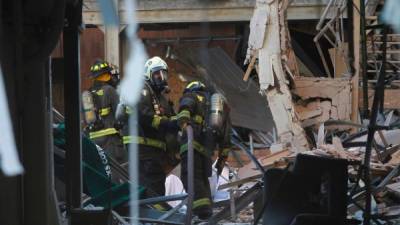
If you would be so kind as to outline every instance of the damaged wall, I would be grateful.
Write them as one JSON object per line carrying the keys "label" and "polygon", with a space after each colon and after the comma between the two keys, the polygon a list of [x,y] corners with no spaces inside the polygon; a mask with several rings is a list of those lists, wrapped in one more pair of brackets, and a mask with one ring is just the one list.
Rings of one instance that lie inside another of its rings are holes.
{"label": "damaged wall", "polygon": [[[294,59],[294,55],[291,49],[289,35],[286,20],[286,12],[289,2],[288,0],[257,0],[255,10],[250,25],[250,30],[248,56],[247,61],[254,57],[258,57],[258,67],[256,68],[258,72],[261,92],[266,95],[272,115],[276,125],[279,141],[293,151],[300,152],[309,149],[309,145],[305,133],[295,112],[289,87],[288,75],[298,74],[298,70]],[[291,58],[291,63],[288,62]]]}
{"label": "damaged wall", "polygon": [[[309,144],[303,128],[313,126],[317,127],[321,124],[329,120],[343,120],[350,121],[352,112],[352,84],[349,78],[338,76],[343,74],[344,69],[336,71],[338,75],[337,78],[322,78],[304,77],[300,76],[295,56],[291,46],[286,17],[286,13],[289,2],[288,0],[258,0],[250,26],[249,46],[247,58],[247,62],[251,62],[248,70],[252,69],[252,63],[257,57],[258,61],[255,66],[259,80],[261,93],[266,95],[276,126],[279,140],[282,144],[288,146],[293,152],[300,152],[309,149]],[[349,49],[345,48],[336,55],[335,48],[332,54],[335,58],[341,59]],[[333,60],[339,64],[344,62],[338,60]]]}
{"label": "damaged wall", "polygon": [[335,120],[350,120],[352,102],[351,91],[351,79],[341,78],[336,79],[328,78],[297,77],[294,79],[295,89],[292,91],[299,99],[296,103],[295,109],[303,127],[308,127],[314,125],[318,125],[325,122],[330,119]]}

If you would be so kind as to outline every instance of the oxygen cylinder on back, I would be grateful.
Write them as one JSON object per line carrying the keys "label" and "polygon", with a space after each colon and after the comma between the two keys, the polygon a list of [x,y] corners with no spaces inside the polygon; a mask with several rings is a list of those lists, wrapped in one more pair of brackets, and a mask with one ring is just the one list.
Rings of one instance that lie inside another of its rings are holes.
{"label": "oxygen cylinder on back", "polygon": [[224,103],[224,98],[221,94],[217,93],[213,93],[211,97],[210,111],[209,120],[209,127],[216,131],[221,131],[223,127],[224,118],[224,107],[225,101]]}
{"label": "oxygen cylinder on back", "polygon": [[85,122],[88,124],[93,124],[96,120],[96,115],[93,97],[92,95],[93,94],[88,91],[84,91],[82,94],[82,102],[84,114]]}

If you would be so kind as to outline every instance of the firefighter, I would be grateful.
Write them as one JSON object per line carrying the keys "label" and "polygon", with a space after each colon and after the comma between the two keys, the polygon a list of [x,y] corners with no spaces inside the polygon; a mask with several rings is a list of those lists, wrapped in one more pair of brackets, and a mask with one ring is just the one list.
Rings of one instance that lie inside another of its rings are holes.
{"label": "firefighter", "polygon": [[168,90],[167,76],[168,74],[168,67],[165,61],[156,56],[146,61],[145,66],[145,84],[141,94],[141,98],[137,106],[138,114],[138,137],[124,136],[124,144],[134,143],[139,145],[139,184],[147,188],[146,195],[150,197],[165,195],[165,186],[166,174],[165,169],[169,162],[169,152],[167,139],[172,133],[176,140],[178,129],[175,114],[172,106],[166,97]]}
{"label": "firefighter", "polygon": [[[229,137],[226,132],[230,131],[229,126],[219,131],[215,130],[212,125],[213,121],[211,95],[211,91],[206,89],[205,85],[198,81],[193,81],[187,85],[180,100],[179,107],[179,112],[177,116],[178,124],[182,130],[181,145],[180,149],[181,157],[181,178],[186,189],[188,185],[187,180],[188,167],[187,162],[187,136],[185,129],[189,123],[193,129],[194,165],[194,193],[193,212],[200,220],[205,220],[212,216],[212,209],[211,192],[208,178],[212,173],[211,155],[217,147],[224,150],[219,153],[220,158],[217,165],[219,174],[222,169],[226,159],[227,147],[229,147]],[[220,118],[223,115],[218,110],[214,110]],[[226,118],[219,122],[226,125]]]}
{"label": "firefighter", "polygon": [[[93,84],[89,91],[91,97],[93,102],[94,108],[95,119],[90,122],[87,127],[87,131],[90,139],[105,150],[110,156],[117,160],[121,164],[128,162],[128,155],[123,145],[118,132],[115,128],[116,123],[115,116],[115,112],[119,101],[119,97],[114,86],[116,84],[112,72],[113,69],[108,62],[101,60],[97,60],[90,68],[90,75],[93,80]],[[85,101],[84,103],[84,109],[85,107]]]}

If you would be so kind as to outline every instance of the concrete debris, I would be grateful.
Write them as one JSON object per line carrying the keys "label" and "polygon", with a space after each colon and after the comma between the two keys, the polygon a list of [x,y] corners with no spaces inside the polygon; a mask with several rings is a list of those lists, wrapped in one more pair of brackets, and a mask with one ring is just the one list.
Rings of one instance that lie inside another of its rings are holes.
{"label": "concrete debris", "polygon": [[[400,216],[400,211],[396,202],[400,201],[400,151],[391,150],[400,144],[400,129],[385,130],[375,133],[375,145],[371,159],[370,167],[372,179],[376,180],[377,184],[372,193],[376,203],[375,209],[382,218],[392,218],[391,221]],[[355,143],[366,141],[366,136],[363,130],[357,138],[349,139],[344,139],[337,136],[330,137],[326,135],[326,126],[322,123],[319,128],[319,141],[318,147],[311,150],[300,153],[326,158],[345,159],[348,163],[349,184],[354,187],[359,186],[355,191],[351,202],[357,202],[362,205],[365,195],[362,188],[364,183],[356,183],[362,163],[364,159],[365,147],[348,147]],[[258,170],[254,163],[250,162],[242,167],[236,169],[237,172],[232,176],[228,182],[219,187],[227,190],[231,190],[248,189],[252,187],[263,179],[262,172]],[[297,154],[287,149],[281,149],[282,145],[273,145],[273,149],[279,147],[280,151],[274,152],[269,149],[257,150],[254,151],[258,161],[265,169],[278,168],[285,168],[289,165],[294,162]],[[247,217],[245,212],[252,213],[250,206],[234,220],[224,220],[222,224],[237,222],[254,222],[254,217]],[[362,214],[357,207],[350,203],[348,210],[348,216],[355,219],[362,219]],[[379,155],[386,154],[390,155],[389,160],[385,160]],[[385,118],[392,120],[393,113],[389,112],[387,114],[392,116]],[[334,93],[339,93],[345,89],[339,89]],[[303,96],[312,98],[312,94]],[[266,154],[261,154],[258,152],[265,152]]]}
{"label": "concrete debris", "polygon": [[249,206],[238,213],[235,220],[231,219],[228,220],[228,219],[220,221],[218,224],[229,225],[249,225],[253,224],[254,218],[253,206]]}

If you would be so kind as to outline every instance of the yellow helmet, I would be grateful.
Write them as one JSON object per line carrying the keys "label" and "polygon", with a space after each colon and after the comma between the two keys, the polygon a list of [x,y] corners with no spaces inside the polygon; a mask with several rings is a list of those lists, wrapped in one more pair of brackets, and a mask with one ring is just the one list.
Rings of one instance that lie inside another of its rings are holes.
{"label": "yellow helmet", "polygon": [[96,61],[90,68],[90,76],[94,78],[95,78],[105,73],[108,73],[112,71],[113,70],[111,66],[108,62],[101,60],[96,60]]}
{"label": "yellow helmet", "polygon": [[185,86],[184,93],[188,92],[192,92],[205,91],[206,89],[206,87],[202,82],[198,81],[194,81],[190,82],[186,87]]}

